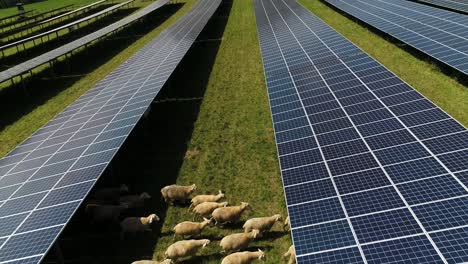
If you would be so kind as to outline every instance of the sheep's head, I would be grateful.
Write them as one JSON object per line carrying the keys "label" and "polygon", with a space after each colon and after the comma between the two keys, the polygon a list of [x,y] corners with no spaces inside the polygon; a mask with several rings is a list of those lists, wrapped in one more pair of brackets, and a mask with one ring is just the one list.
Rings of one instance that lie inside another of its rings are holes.
{"label": "sheep's head", "polygon": [[196,184],[192,184],[190,187],[190,192],[192,193],[196,191],[197,189]]}
{"label": "sheep's head", "polygon": [[255,238],[259,235],[260,231],[256,229],[253,229],[251,232],[252,237]]}
{"label": "sheep's head", "polygon": [[156,221],[156,222],[160,220],[160,219],[156,214],[152,214],[148,216],[148,221],[150,224]]}
{"label": "sheep's head", "polygon": [[127,185],[123,184],[120,186],[120,192],[123,193],[128,193],[129,191],[129,189]]}
{"label": "sheep's head", "polygon": [[220,199],[225,197],[225,195],[220,189],[218,195],[218,196]]}
{"label": "sheep's head", "polygon": [[240,208],[241,207],[243,209],[251,209],[251,205],[250,207],[249,203],[245,202],[241,202]]}
{"label": "sheep's head", "polygon": [[282,221],[282,216],[279,214],[277,214],[272,217],[274,217],[276,222],[281,221]]}
{"label": "sheep's head", "polygon": [[203,248],[207,246],[210,242],[210,240],[206,239],[202,239],[204,240],[199,240],[202,242],[202,246]]}
{"label": "sheep's head", "polygon": [[152,197],[146,192],[144,192],[140,194],[140,199],[145,200],[145,199],[149,199]]}
{"label": "sheep's head", "polygon": [[259,255],[258,259],[260,260],[265,259],[265,253],[259,249],[258,248]]}

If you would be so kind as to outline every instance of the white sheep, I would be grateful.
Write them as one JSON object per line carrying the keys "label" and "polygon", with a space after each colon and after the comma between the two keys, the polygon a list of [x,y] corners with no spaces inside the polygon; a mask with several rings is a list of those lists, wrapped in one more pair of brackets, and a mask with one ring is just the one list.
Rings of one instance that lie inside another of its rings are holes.
{"label": "white sheep", "polygon": [[167,259],[161,262],[152,260],[141,260],[132,262],[132,264],[172,264],[174,263],[171,259]]}
{"label": "white sheep", "polygon": [[128,206],[124,205],[105,205],[91,204],[87,204],[85,208],[85,212],[91,216],[91,221],[94,222],[98,223],[107,222],[118,222],[118,220],[122,211],[128,208]]}
{"label": "white sheep", "polygon": [[195,190],[196,192],[196,185],[194,184],[189,186],[171,185],[167,186],[161,189],[161,192],[162,196],[166,202],[170,202],[179,201],[184,202],[189,199],[189,197]]}
{"label": "white sheep", "polygon": [[244,232],[249,232],[254,229],[256,229],[260,231],[261,232],[265,232],[270,230],[275,223],[282,220],[282,216],[279,214],[274,215],[269,217],[265,217],[253,218],[246,221],[243,226]]}
{"label": "white sheep", "polygon": [[220,241],[220,245],[224,252],[227,252],[238,251],[245,248],[256,238],[260,231],[256,230],[252,230],[251,232],[247,233],[241,233],[233,234],[226,236]]}
{"label": "white sheep", "polygon": [[255,260],[261,260],[265,258],[265,256],[264,252],[259,249],[257,252],[249,252],[249,251],[234,253],[227,256],[222,260],[221,264],[249,264],[253,262]]}
{"label": "white sheep", "polygon": [[120,199],[119,200],[121,205],[125,205],[129,208],[140,208],[144,206],[145,199],[146,200],[151,198],[151,197],[148,193],[144,192],[139,195],[128,195],[120,197]]}
{"label": "white sheep", "polygon": [[145,232],[152,231],[151,226],[152,223],[160,220],[158,216],[156,214],[152,214],[146,217],[128,217],[123,220],[120,224],[122,232],[121,234],[122,238],[126,233],[130,233],[135,234],[141,232]]}
{"label": "white sheep", "polygon": [[250,207],[250,205],[249,204],[245,202],[241,202],[241,205],[237,206],[231,206],[219,208],[215,209],[212,214],[213,219],[218,223],[225,223],[229,222],[231,223],[235,222],[239,220],[243,211]]}
{"label": "white sheep", "polygon": [[228,205],[228,202],[216,203],[218,202],[204,202],[198,205],[193,208],[193,213],[205,218],[209,218],[214,210],[218,208],[225,207]]}
{"label": "white sheep", "polygon": [[217,202],[226,196],[225,195],[220,189],[219,192],[217,195],[198,195],[192,198],[190,208],[193,207],[194,207],[204,202]]}
{"label": "white sheep", "polygon": [[203,239],[199,240],[184,240],[176,242],[168,247],[164,254],[166,258],[171,259],[175,261],[182,258],[192,256],[201,248],[203,248],[207,246],[210,242],[210,240],[206,239]]}
{"label": "white sheep", "polygon": [[290,219],[289,215],[288,215],[285,220],[283,227],[283,228],[286,232],[289,228],[290,231]]}
{"label": "white sheep", "polygon": [[288,258],[289,256],[288,264],[295,264],[296,262],[295,257],[296,259],[295,250],[295,249],[293,245],[291,245],[287,252],[283,255],[284,258]]}
{"label": "white sheep", "polygon": [[174,234],[174,240],[176,236],[177,235],[182,236],[182,237],[186,236],[190,236],[199,235],[207,225],[211,224],[211,219],[204,218],[204,222],[192,222],[188,221],[182,222],[178,224],[173,228]]}
{"label": "white sheep", "polygon": [[127,185],[123,184],[119,187],[113,187],[100,189],[94,192],[91,196],[93,198],[98,200],[110,202],[114,203],[118,203],[120,195],[123,194],[128,193],[129,189]]}

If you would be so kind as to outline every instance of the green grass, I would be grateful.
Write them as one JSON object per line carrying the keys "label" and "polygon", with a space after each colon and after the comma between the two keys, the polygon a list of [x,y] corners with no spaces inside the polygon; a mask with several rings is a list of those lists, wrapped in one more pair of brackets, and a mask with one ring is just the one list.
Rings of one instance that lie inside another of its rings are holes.
{"label": "green grass", "polygon": [[[286,215],[283,192],[279,172],[273,133],[259,49],[252,0],[234,0],[232,7],[215,62],[209,78],[204,97],[191,139],[188,145],[188,154],[184,160],[177,179],[177,184],[187,184],[196,183],[201,193],[216,192],[221,188],[226,194],[227,200],[232,204],[238,204],[242,201],[249,202],[254,210],[244,215],[243,219],[258,216],[267,216],[278,213]],[[290,246],[290,236],[282,231],[281,225],[277,224],[272,234],[253,243],[249,250],[263,248],[266,252],[266,263],[282,263],[281,256]],[[154,259],[163,259],[164,250],[173,242],[172,229],[179,222],[193,219],[187,208],[181,207],[169,207],[162,228],[162,234],[157,243],[154,253]],[[218,242],[224,235],[243,231],[240,229],[212,227],[205,230],[203,235],[215,239],[206,249],[199,251],[199,258],[186,263],[220,263],[222,257]]]}
{"label": "green grass", "polygon": [[[67,5],[74,4],[74,8],[87,5],[99,0],[47,0],[39,2],[24,5],[26,11],[32,10],[34,9],[36,13],[40,13],[58,8]],[[12,15],[17,14],[18,12],[16,7],[12,7],[8,8],[0,9],[0,18],[6,17]]]}
{"label": "green grass", "polygon": [[69,87],[59,93],[20,118],[15,122],[5,127],[0,133],[0,156],[4,156],[8,152],[31,135],[34,131],[38,129],[63,110],[67,106],[74,102],[80,96],[95,85],[96,83],[139,50],[148,42],[159,34],[163,30],[174,22],[188,10],[194,4],[191,1],[186,4],[162,24],[129,46],[107,62],[82,78]]}
{"label": "green grass", "polygon": [[468,126],[468,88],[459,83],[455,78],[448,76],[440,71],[440,69],[430,62],[418,59],[408,52],[389,41],[335,11],[318,0],[299,0],[299,2],[347,38],[372,56],[424,95],[459,121],[466,126]]}

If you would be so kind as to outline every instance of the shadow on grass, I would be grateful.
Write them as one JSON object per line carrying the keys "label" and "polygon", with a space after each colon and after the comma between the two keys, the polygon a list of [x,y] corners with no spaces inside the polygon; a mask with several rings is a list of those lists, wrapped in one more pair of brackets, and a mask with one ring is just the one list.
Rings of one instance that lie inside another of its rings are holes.
{"label": "shadow on grass", "polygon": [[143,20],[143,22],[137,22],[111,36],[92,45],[82,50],[73,53],[74,55],[62,61],[54,63],[54,66],[43,71],[29,79],[26,80],[23,88],[22,84],[10,86],[0,90],[0,130],[13,123],[39,106],[43,104],[81,79],[87,74],[95,70],[110,60],[145,34],[149,32],[164,22],[169,17],[182,7],[182,4],[173,4],[162,7]]}
{"label": "shadow on grass", "polygon": [[396,45],[401,49],[415,57],[421,60],[437,66],[437,68],[443,73],[456,80],[461,84],[468,87],[468,76],[440,61],[413,47],[390,35],[370,25],[339,9],[324,0],[320,1],[333,10],[344,16],[359,25],[367,29],[373,33],[390,42]]}
{"label": "shadow on grass", "polygon": [[[81,207],[61,236],[59,242],[67,263],[129,263],[138,259],[152,259],[154,246],[162,235],[173,237],[172,233],[161,233],[162,225],[166,215],[167,207],[160,195],[160,189],[164,186],[175,183],[187,151],[187,145],[192,135],[208,82],[220,44],[232,3],[231,1],[224,1],[176,69],[157,97],[147,118],[143,118],[131,134],[97,184],[96,189],[105,186],[114,186],[124,182],[128,185],[132,193],[148,192],[152,197],[145,208],[145,212],[141,212],[138,216],[151,214],[156,212],[161,219],[159,223],[153,224],[151,234],[141,235],[120,240],[118,227],[111,230],[91,226]],[[51,252],[44,263],[54,263],[55,257]],[[200,263],[201,260],[192,260],[182,263]],[[218,255],[199,257],[201,258],[219,258]]]}

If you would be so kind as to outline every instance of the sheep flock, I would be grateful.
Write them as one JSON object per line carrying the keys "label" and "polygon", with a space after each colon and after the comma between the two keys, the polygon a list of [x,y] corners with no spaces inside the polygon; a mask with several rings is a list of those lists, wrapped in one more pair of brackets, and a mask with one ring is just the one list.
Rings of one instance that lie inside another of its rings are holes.
{"label": "sheep flock", "polygon": [[[173,184],[161,189],[162,198],[170,206],[177,202],[184,205],[190,203],[188,209],[193,215],[192,221],[185,219],[173,227],[174,243],[169,246],[164,253],[165,259],[161,261],[149,260],[137,260],[131,264],[156,263],[176,263],[180,261],[189,259],[205,248],[212,241],[203,238],[203,231],[207,228],[226,228],[228,224],[238,224],[246,210],[251,210],[251,205],[247,202],[242,202],[238,205],[231,205],[226,201],[221,201],[227,197],[221,190],[216,194],[204,194],[192,196],[197,190],[197,186],[194,184],[187,186]],[[152,231],[151,225],[160,220],[156,214],[121,217],[122,213],[127,211],[136,212],[145,205],[145,201],[152,197],[146,192],[135,195],[129,195],[129,189],[125,184],[119,187],[99,189],[93,194],[91,200],[85,205],[85,212],[89,215],[91,222],[105,224],[120,221],[121,239],[125,239],[126,236],[133,236]],[[265,259],[266,255],[262,250],[246,251],[252,241],[261,239],[263,235],[271,230],[275,223],[279,222],[285,232],[289,232],[289,216],[284,220],[280,214],[257,217],[246,220],[242,226],[244,233],[234,233],[224,236],[219,243],[220,252],[226,256],[220,260],[220,264],[246,264]],[[295,263],[294,247],[292,245],[284,255],[288,264]]]}

